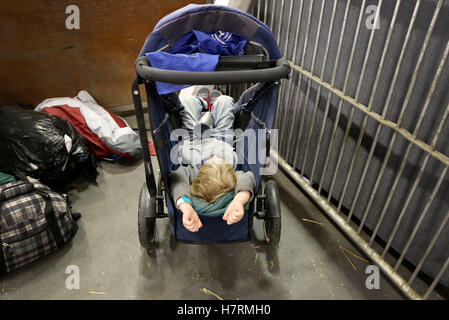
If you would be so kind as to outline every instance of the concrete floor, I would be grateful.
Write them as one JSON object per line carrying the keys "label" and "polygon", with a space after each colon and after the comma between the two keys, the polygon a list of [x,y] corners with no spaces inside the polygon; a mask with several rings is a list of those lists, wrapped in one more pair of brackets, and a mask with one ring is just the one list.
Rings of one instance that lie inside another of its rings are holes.
{"label": "concrete floor", "polygon": [[[380,290],[367,290],[365,286],[365,273],[366,263],[350,256],[356,271],[343,254],[339,246],[359,254],[303,195],[280,173],[274,177],[280,182],[282,201],[282,238],[277,250],[263,245],[263,224],[255,219],[253,238],[250,242],[206,245],[197,245],[178,243],[171,238],[167,219],[157,221],[157,246],[148,254],[139,245],[137,234],[137,206],[139,191],[143,182],[144,172],[142,163],[126,166],[113,163],[101,162],[99,167],[98,185],[89,184],[80,179],[71,193],[74,210],[83,214],[79,222],[80,229],[71,244],[57,252],[2,278],[2,299],[217,299],[214,295],[204,293],[203,288],[225,299],[401,299],[398,293],[381,277]],[[77,265],[80,271],[80,290],[69,290],[65,288],[66,268],[70,265]],[[318,221],[321,225],[305,221],[303,219]]]}
{"label": "concrete floor", "polygon": [[[172,239],[167,219],[157,220],[157,245],[148,253],[140,247],[137,234],[137,211],[139,192],[144,180],[143,162],[129,164],[104,162],[99,162],[99,174],[96,185],[88,182],[81,177],[72,184],[70,195],[73,201],[73,210],[83,214],[79,222],[79,232],[68,246],[32,264],[1,278],[1,299],[217,299],[217,297],[228,299],[403,299],[382,276],[379,290],[368,290],[365,286],[367,275],[364,270],[368,264],[348,254],[353,265],[347,260],[340,246],[356,254],[361,255],[296,187],[280,172],[273,177],[279,182],[282,201],[282,233],[280,245],[277,250],[263,244],[263,223],[255,219],[253,239],[249,242],[203,245],[179,243]],[[66,289],[66,268],[70,265],[76,265],[80,271],[80,289]],[[303,219],[315,220],[321,224],[310,222]]]}

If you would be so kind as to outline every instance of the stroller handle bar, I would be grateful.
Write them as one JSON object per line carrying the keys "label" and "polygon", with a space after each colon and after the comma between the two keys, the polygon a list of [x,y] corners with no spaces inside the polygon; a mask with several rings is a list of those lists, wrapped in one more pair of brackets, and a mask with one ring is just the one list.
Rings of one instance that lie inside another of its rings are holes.
{"label": "stroller handle bar", "polygon": [[275,81],[288,77],[291,68],[289,62],[284,58],[278,59],[275,63],[273,67],[260,69],[245,69],[229,71],[199,72],[170,70],[155,68],[151,67],[146,56],[141,56],[136,63],[136,69],[138,76],[144,80],[157,81],[178,84],[201,85],[223,84],[242,83],[251,83],[265,81]]}

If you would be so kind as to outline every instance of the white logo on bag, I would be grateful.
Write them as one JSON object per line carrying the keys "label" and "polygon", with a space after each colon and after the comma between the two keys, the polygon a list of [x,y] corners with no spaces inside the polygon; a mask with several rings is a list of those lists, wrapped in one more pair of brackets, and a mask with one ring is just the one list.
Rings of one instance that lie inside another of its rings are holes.
{"label": "white logo on bag", "polygon": [[68,290],[79,290],[80,288],[80,271],[78,266],[74,265],[68,265],[66,269],[65,273],[70,275],[66,278],[65,285]]}
{"label": "white logo on bag", "polygon": [[80,29],[80,11],[78,6],[74,5],[69,5],[68,7],[67,5],[65,12],[66,14],[70,14],[66,19],[65,24],[66,28],[70,30],[75,29]]}

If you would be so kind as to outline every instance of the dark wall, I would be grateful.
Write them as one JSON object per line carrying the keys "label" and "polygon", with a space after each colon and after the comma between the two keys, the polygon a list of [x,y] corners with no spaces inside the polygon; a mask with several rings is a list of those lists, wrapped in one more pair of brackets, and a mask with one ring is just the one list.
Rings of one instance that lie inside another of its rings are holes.
{"label": "dark wall", "polygon": [[[15,1],[1,0],[0,8],[0,104],[12,101],[24,101],[36,105],[46,98],[65,96],[73,97],[82,88],[91,93],[100,105],[110,107],[131,104],[130,85],[135,73],[134,62],[147,36],[153,29],[155,25],[163,16],[192,2],[199,4],[206,1],[174,0],[139,0],[42,0],[38,1],[26,0]],[[67,30],[66,21],[70,14],[65,13],[68,5],[77,5],[80,11],[80,29]]]}

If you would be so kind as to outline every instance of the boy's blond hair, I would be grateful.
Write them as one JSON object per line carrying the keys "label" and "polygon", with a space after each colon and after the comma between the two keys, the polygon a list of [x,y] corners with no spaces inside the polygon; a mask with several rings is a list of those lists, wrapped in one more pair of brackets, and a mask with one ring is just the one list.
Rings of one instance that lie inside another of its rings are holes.
{"label": "boy's blond hair", "polygon": [[210,203],[215,201],[222,195],[230,191],[234,190],[237,183],[237,176],[232,166],[228,163],[221,163],[211,162],[213,163],[204,162],[191,185],[191,194],[195,197]]}

